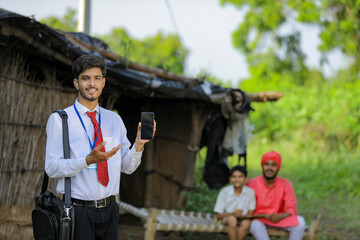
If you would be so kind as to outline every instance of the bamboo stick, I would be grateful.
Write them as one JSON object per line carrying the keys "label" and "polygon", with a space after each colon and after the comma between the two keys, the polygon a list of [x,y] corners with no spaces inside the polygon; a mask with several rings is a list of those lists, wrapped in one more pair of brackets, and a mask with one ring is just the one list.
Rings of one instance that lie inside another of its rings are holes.
{"label": "bamboo stick", "polygon": [[278,92],[257,92],[259,93],[254,93],[248,94],[250,101],[255,102],[260,102],[275,101],[279,100],[282,96],[283,98],[283,94]]}

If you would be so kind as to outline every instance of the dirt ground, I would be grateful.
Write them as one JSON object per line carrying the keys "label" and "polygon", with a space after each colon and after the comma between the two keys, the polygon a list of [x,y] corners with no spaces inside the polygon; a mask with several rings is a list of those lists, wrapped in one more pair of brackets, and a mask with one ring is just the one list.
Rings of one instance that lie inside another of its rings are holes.
{"label": "dirt ground", "polygon": [[[210,240],[208,239],[217,240],[226,240],[228,239],[226,235],[227,234],[217,233],[206,233],[198,234],[194,233],[172,232],[165,232],[161,231],[156,233],[155,240]],[[143,226],[138,226],[130,225],[122,224],[124,225],[119,225],[119,236],[118,240],[144,240],[144,236],[145,232]]]}
{"label": "dirt ground", "polygon": [[[133,217],[134,216],[121,215],[119,223],[119,240],[143,240],[145,232],[143,225],[144,223],[140,221],[141,220]],[[320,219],[319,234],[319,240],[360,240],[360,235],[348,232],[345,232],[339,229],[339,222],[328,219]],[[228,240],[227,235],[223,233],[195,233],[173,232],[156,232],[156,240],[209,240],[207,239],[216,240]],[[253,240],[253,237],[247,237],[246,240]],[[288,238],[273,238],[277,240],[287,239]]]}
{"label": "dirt ground", "polygon": [[[33,240],[32,225],[30,219],[18,220],[14,220],[10,218],[5,216],[4,214],[0,214],[0,240]],[[119,235],[118,240],[144,240],[145,231],[144,228],[144,223],[138,218],[134,217],[130,215],[121,215],[119,219]],[[155,240],[182,240],[199,239],[198,235],[195,237],[191,233],[169,232],[158,231],[156,234]],[[203,237],[200,239],[214,239],[218,240],[227,239],[225,234],[218,234],[214,233],[216,234],[211,234],[211,237]],[[214,236],[219,236],[223,238],[220,238]]]}
{"label": "dirt ground", "polygon": [[[129,214],[120,215],[119,222],[119,236],[118,240],[144,240],[145,232],[144,226],[144,222],[140,219]],[[210,240],[208,239],[215,240],[228,240],[226,233],[205,233],[183,232],[173,232],[157,231],[156,233],[155,240]]]}
{"label": "dirt ground", "polygon": [[[126,215],[120,215],[119,222],[119,240],[144,240],[145,230],[143,226],[145,224],[141,220],[130,215],[124,214]],[[177,233],[157,232],[156,235],[155,239],[158,240],[185,240]]]}
{"label": "dirt ground", "polygon": [[[0,240],[33,240],[32,229],[31,221],[14,221],[9,219],[5,219],[0,216]],[[119,221],[119,235],[118,240],[144,240],[145,231],[143,225],[144,224],[141,220],[130,215],[121,215]],[[174,232],[168,232],[158,231],[156,234],[155,240],[206,240],[210,239],[213,240],[226,240],[227,238],[226,234],[222,233],[204,233]],[[319,231],[321,240],[356,240],[360,239],[360,235],[352,233],[345,233],[338,228],[339,222],[332,222],[325,219],[321,219]],[[249,240],[254,238],[248,237]]]}

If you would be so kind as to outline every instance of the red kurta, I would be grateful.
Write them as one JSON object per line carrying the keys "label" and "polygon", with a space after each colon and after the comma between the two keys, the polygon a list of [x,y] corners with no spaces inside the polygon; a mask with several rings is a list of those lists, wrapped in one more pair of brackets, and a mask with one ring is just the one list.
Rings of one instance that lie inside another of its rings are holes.
{"label": "red kurta", "polygon": [[295,226],[299,224],[297,217],[296,200],[295,194],[292,185],[289,181],[285,179],[280,177],[276,177],[273,185],[271,188],[267,186],[263,177],[264,176],[259,176],[250,180],[247,185],[255,191],[256,201],[256,209],[254,215],[262,213],[271,214],[276,213],[280,214],[286,212],[292,215],[276,223],[272,222],[270,219],[262,218],[257,219],[265,224],[277,227],[288,227]]}

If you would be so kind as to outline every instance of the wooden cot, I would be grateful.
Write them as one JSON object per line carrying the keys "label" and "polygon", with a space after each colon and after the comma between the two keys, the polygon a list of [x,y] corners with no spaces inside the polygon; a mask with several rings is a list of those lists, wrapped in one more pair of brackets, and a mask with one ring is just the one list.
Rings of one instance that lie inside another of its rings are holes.
{"label": "wooden cot", "polygon": [[[144,240],[155,240],[156,231],[172,231],[195,232],[202,232],[227,233],[227,227],[217,220],[215,214],[186,211],[166,210],[153,208],[149,209],[143,208],[139,209],[129,204],[123,202],[119,202],[120,209],[130,213],[144,220],[145,235]],[[313,220],[309,226],[307,226],[305,234],[305,239],[312,240],[318,240],[318,236],[319,220]],[[268,230],[269,235],[278,237],[289,236],[288,231],[270,228]]]}

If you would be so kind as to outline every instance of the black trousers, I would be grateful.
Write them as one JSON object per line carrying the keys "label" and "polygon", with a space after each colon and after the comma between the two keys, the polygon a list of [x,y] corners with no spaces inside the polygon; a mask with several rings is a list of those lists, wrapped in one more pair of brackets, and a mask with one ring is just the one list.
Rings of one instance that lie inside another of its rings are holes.
{"label": "black trousers", "polygon": [[118,240],[118,228],[119,208],[117,203],[113,201],[109,206],[103,208],[99,208],[78,206],[74,206],[75,210],[75,240]]}

